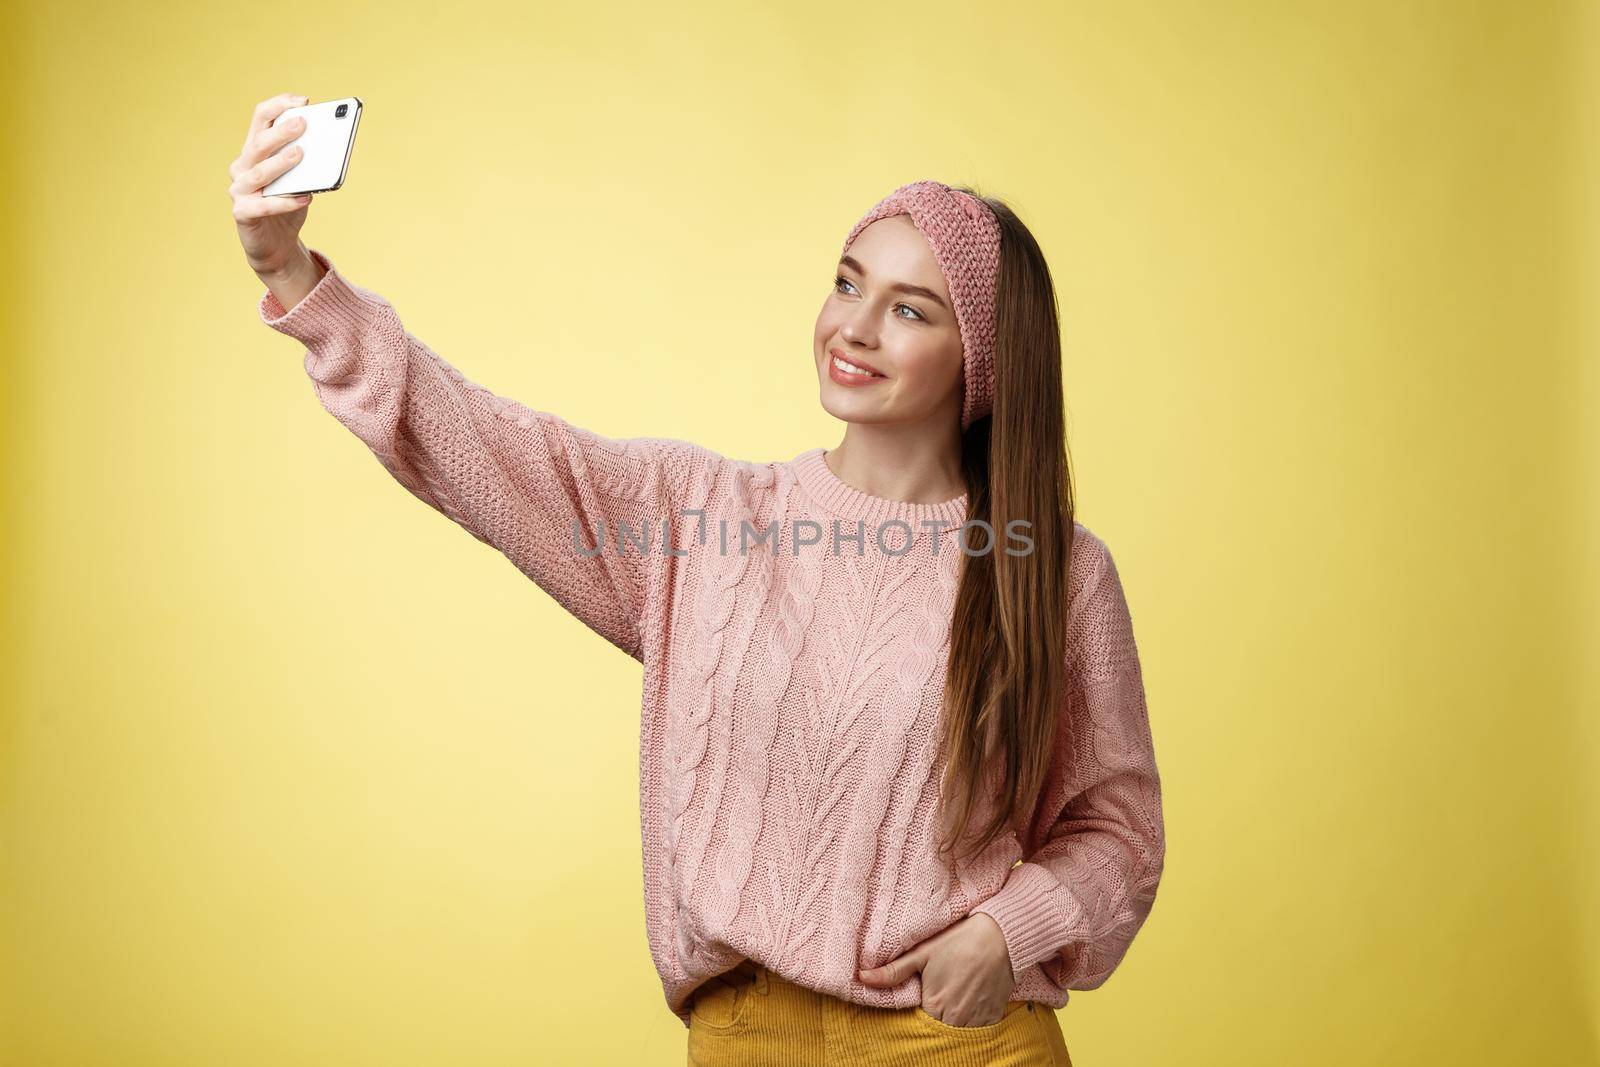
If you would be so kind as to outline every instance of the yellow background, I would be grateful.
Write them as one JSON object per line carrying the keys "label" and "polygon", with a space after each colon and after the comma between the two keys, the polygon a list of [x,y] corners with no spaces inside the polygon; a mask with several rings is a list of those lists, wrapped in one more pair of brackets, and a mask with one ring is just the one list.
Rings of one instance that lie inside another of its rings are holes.
{"label": "yellow background", "polygon": [[476,382],[604,434],[684,437],[741,459],[786,459],[843,431],[818,405],[810,332],[847,228],[894,185],[930,176],[1007,197],[1040,237],[1061,291],[1079,516],[1113,548],[1135,615],[1165,792],[1170,854],[1158,904],[1119,972],[1060,1014],[1076,1064],[1597,1064],[1600,1029],[1597,586],[1596,157],[1600,18],[1584,3],[1263,2],[1195,4],[16,5],[7,26],[3,297],[5,654],[0,813],[0,1051],[6,1065],[154,1065],[682,1063],[685,1030],[665,1006],[644,937],[636,788],[639,667],[572,619],[498,555],[406,493],[315,400],[296,343],[261,325],[229,211],[227,173],[256,102],[279,92],[363,97],[368,107],[345,188],[315,201],[304,237]]}

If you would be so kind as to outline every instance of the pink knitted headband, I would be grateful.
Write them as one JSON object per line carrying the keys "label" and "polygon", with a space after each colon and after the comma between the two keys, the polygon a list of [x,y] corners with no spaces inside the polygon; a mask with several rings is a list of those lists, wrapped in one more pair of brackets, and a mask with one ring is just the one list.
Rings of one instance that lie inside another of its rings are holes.
{"label": "pink knitted headband", "polygon": [[934,253],[949,288],[963,345],[964,381],[961,430],[991,412],[994,390],[995,296],[1001,238],[999,223],[991,208],[983,200],[932,179],[904,184],[882,200],[857,222],[844,241],[842,256],[865,226],[884,217],[908,213]]}

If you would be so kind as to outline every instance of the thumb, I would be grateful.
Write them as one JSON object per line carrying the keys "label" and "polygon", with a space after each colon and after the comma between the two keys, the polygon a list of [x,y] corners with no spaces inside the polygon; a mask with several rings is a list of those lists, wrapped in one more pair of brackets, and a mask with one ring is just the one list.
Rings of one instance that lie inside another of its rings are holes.
{"label": "thumb", "polygon": [[858,975],[863,983],[874,986],[892,986],[905,981],[920,970],[922,954],[920,950],[915,950],[876,968],[859,970]]}

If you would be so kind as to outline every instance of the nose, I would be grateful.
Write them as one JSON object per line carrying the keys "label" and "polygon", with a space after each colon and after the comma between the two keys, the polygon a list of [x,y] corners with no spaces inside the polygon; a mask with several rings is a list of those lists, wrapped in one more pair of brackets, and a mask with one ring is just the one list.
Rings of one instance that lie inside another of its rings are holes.
{"label": "nose", "polygon": [[860,312],[845,319],[840,328],[841,335],[848,341],[866,346],[871,347],[871,334],[869,329],[862,325],[862,316],[865,312]]}

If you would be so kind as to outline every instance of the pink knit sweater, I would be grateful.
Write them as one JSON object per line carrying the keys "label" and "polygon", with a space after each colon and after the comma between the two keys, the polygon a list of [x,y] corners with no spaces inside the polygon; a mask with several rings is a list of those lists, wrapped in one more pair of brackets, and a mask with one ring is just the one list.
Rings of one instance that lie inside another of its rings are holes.
{"label": "pink knit sweater", "polygon": [[643,665],[640,797],[647,935],[669,1008],[687,1025],[690,993],[705,980],[749,957],[789,980],[862,1005],[903,1008],[921,1004],[919,976],[887,990],[861,984],[856,971],[880,965],[976,911],[988,913],[1003,931],[1017,983],[1011,998],[1065,1006],[1069,990],[1099,987],[1119,964],[1154,903],[1165,850],[1160,788],[1130,615],[1115,565],[1103,542],[1079,524],[1070,575],[1069,713],[1061,715],[1049,782],[1022,837],[1008,834],[975,859],[953,864],[937,856],[934,805],[944,757],[936,726],[962,549],[953,529],[966,519],[967,497],[920,505],[871,496],[838,479],[815,447],[786,462],[739,462],[680,439],[609,439],[499,396],[467,379],[404,328],[394,307],[376,293],[350,284],[313,248],[326,276],[289,311],[268,291],[258,301],[261,321],[307,346],[304,365],[319,399],[406,489],[503,554],[565,609]]}

